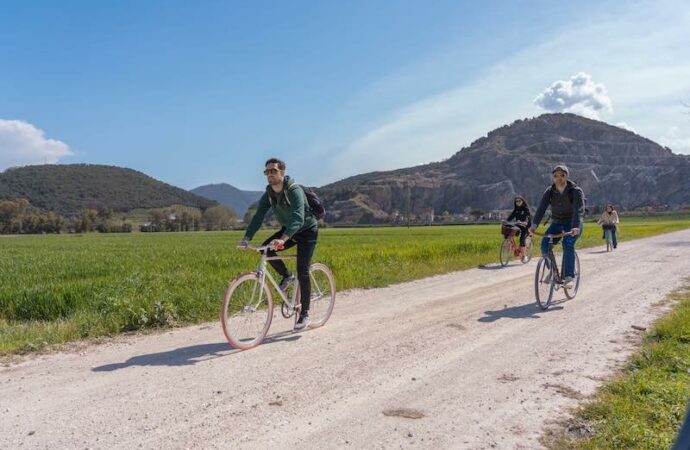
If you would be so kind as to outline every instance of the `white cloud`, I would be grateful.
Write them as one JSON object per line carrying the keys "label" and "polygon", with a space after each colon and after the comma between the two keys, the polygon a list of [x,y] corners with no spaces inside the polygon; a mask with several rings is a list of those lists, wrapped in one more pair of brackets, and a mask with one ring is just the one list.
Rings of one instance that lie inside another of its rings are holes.
{"label": "white cloud", "polygon": [[567,80],[559,80],[555,82],[536,97],[534,103],[545,110],[555,112],[571,112],[595,119],[599,119],[599,112],[613,112],[612,102],[603,83],[595,83],[590,75],[584,72],[579,72]]}
{"label": "white cloud", "polygon": [[73,154],[68,145],[58,140],[46,139],[44,131],[27,122],[19,120],[6,120],[0,119],[0,170],[13,166],[48,163],[57,163],[59,159]]}
{"label": "white cloud", "polygon": [[670,148],[677,153],[681,153],[690,154],[690,135],[682,135],[678,126],[673,126],[668,128],[667,132],[660,139],[660,144]]}

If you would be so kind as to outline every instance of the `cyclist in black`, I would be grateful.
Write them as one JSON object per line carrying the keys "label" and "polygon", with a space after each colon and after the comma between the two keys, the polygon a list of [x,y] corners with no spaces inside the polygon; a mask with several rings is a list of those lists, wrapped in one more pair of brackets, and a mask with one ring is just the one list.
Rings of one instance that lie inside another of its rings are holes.
{"label": "cyclist in black", "polygon": [[514,221],[519,222],[515,225],[520,229],[519,237],[520,249],[522,255],[525,251],[525,241],[528,234],[528,230],[531,224],[531,214],[526,200],[521,196],[516,196],[514,200],[514,209],[508,217],[507,222]]}

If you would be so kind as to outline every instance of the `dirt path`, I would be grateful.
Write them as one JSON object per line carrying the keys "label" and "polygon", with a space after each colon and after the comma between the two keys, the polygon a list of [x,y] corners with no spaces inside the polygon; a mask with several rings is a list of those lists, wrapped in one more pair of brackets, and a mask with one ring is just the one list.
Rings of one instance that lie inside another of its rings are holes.
{"label": "dirt path", "polygon": [[[289,321],[275,318],[272,332],[279,332],[265,345],[247,352],[233,352],[224,341],[219,325],[215,323],[154,335],[126,338],[75,354],[63,353],[38,357],[0,369],[0,449],[13,448],[225,448],[536,448],[545,421],[556,417],[589,393],[631,352],[638,333],[630,325],[647,326],[665,309],[655,304],[690,274],[690,230],[622,244],[618,251],[605,255],[600,248],[582,250],[583,284],[576,300],[559,303],[544,313],[533,304],[533,262],[525,266],[475,269],[375,290],[349,292],[340,296],[330,323],[324,328],[299,334],[285,333]],[[395,414],[424,417],[406,419]]]}

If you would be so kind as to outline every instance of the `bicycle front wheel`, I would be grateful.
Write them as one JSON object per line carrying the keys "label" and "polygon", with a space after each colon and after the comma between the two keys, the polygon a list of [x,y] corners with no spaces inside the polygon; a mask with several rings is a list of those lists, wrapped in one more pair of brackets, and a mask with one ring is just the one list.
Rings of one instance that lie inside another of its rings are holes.
{"label": "bicycle front wheel", "polygon": [[565,295],[568,299],[572,299],[576,296],[579,289],[581,275],[579,257],[576,252],[575,257],[575,267],[574,280],[570,288],[564,288]]}
{"label": "bicycle front wheel", "polygon": [[231,283],[226,292],[221,309],[221,321],[224,334],[229,343],[235,348],[245,350],[253,347],[261,343],[268,332],[273,317],[273,304],[270,290],[262,281],[260,275],[256,273],[250,273],[239,276]]}
{"label": "bicycle front wheel", "polygon": [[552,273],[551,262],[548,258],[542,257],[538,263],[535,275],[535,295],[538,306],[543,310],[546,310],[551,305],[554,289],[554,282]]}
{"label": "bicycle front wheel", "polygon": [[309,328],[315,328],[320,327],[326,323],[330,317],[334,307],[336,291],[335,280],[331,271],[326,265],[319,263],[313,263],[310,268],[311,293],[310,308],[309,314],[310,318]]}
{"label": "bicycle front wheel", "polygon": [[607,229],[605,232],[605,237],[607,248],[607,252],[609,252],[613,250],[612,237],[612,231]]}
{"label": "bicycle front wheel", "polygon": [[506,238],[503,242],[500,249],[500,262],[503,267],[507,266],[511,259],[513,255],[513,250],[510,239]]}

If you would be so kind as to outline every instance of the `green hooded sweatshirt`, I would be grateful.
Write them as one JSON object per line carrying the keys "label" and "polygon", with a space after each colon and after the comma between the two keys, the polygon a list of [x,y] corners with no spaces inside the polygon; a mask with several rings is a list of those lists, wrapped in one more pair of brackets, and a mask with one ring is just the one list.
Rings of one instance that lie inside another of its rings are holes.
{"label": "green hooded sweatshirt", "polygon": [[261,226],[266,213],[268,212],[269,208],[273,208],[275,217],[278,221],[285,229],[284,234],[290,238],[300,231],[309,229],[318,226],[318,222],[311,212],[309,208],[306,196],[302,188],[293,180],[287,175],[284,181],[282,192],[276,193],[269,184],[265,192],[260,199],[258,204],[257,211],[247,229],[245,236],[248,240],[252,239]]}

